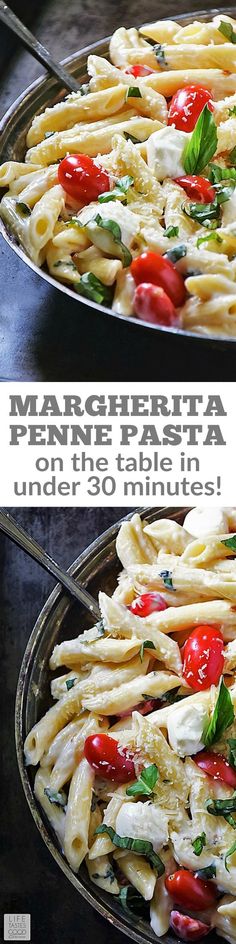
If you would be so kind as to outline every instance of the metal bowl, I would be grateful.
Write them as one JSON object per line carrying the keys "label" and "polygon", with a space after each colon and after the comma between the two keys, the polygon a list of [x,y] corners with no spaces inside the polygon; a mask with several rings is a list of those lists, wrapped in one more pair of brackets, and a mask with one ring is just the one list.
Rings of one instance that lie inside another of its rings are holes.
{"label": "metal bowl", "polygon": [[[57,839],[34,796],[33,787],[35,768],[25,767],[23,747],[25,736],[51,703],[50,688],[51,674],[48,667],[49,659],[53,646],[60,641],[77,636],[79,625],[82,631],[90,625],[84,609],[67,597],[58,584],[45,604],[37,620],[27,646],[21,668],[17,687],[15,720],[17,757],[23,787],[32,815],[46,845],[67,878],[91,905],[108,921],[137,942],[163,942],[163,938],[157,938],[151,928],[144,920],[128,917],[117,900],[92,884],[88,876],[86,866],[82,865],[77,876],[72,872],[60,849]],[[77,558],[68,571],[97,596],[99,588],[111,595],[116,585],[118,574],[121,566],[116,554],[115,546],[116,538],[121,522],[119,521],[100,536]],[[189,508],[149,508],[140,510],[141,517],[149,521],[165,516],[182,524],[185,515]],[[164,938],[166,944],[176,944],[176,939],[170,931]],[[207,940],[213,944],[214,937],[210,936]]]}
{"label": "metal bowl", "polygon": [[[23,161],[25,156],[27,131],[35,114],[54,104],[62,97],[64,93],[59,94],[60,85],[55,78],[39,78],[27,88],[25,92],[19,96],[8,110],[0,123],[1,140],[0,147],[0,163],[10,160]],[[137,330],[145,327],[150,331],[163,335],[176,337],[176,341],[182,337],[191,341],[195,339],[211,346],[213,340],[216,345],[229,350],[229,345],[236,344],[236,338],[220,337],[213,335],[201,335],[197,332],[191,332],[180,329],[163,327],[125,316],[76,294],[72,289],[53,278],[47,271],[36,266],[29,258],[22,247],[18,245],[15,237],[8,229],[4,222],[0,218],[0,231],[6,241],[20,258],[35,272],[51,285],[88,308],[96,309],[122,321],[127,321]],[[82,83],[88,80],[86,68],[88,55],[92,53],[109,58],[109,36],[103,40],[95,43],[74,54],[63,61],[70,71]],[[235,7],[211,9],[207,13],[202,11],[176,16],[176,21],[185,26],[197,19],[206,22],[210,17],[220,13],[228,14],[232,16],[236,15]]]}

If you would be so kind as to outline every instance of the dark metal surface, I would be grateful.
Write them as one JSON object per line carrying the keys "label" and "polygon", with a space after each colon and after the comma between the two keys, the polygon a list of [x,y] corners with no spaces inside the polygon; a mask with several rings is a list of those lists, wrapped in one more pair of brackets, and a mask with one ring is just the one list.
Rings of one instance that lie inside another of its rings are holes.
{"label": "dark metal surface", "polygon": [[36,38],[25,25],[7,5],[4,0],[0,0],[0,20],[10,31],[14,33],[17,37],[33,56],[52,74],[57,76],[62,83],[62,87],[70,91],[78,91],[78,85],[75,79],[69,75],[63,66],[55,61],[48,50]]}
{"label": "dark metal surface", "polygon": [[[203,338],[198,340],[159,331],[155,332],[145,329],[141,324],[129,323],[113,318],[84,305],[74,298],[61,297],[61,292],[43,283],[38,275],[25,270],[21,289],[18,280],[18,275],[22,270],[22,260],[13,258],[4,247],[3,255],[7,268],[4,274],[2,298],[2,345],[0,359],[0,374],[3,379],[110,379],[148,379],[157,377],[168,379],[174,374],[176,379],[215,379],[217,373],[223,380],[233,376],[235,342],[210,341]],[[155,3],[150,2],[144,13],[142,3],[120,4],[118,9],[107,0],[97,15],[90,2],[84,1],[82,16],[80,5],[72,1],[67,11],[60,1],[47,3],[42,18],[43,29],[49,21],[50,47],[54,52],[53,44],[60,46],[55,52],[59,58],[67,52],[79,45],[76,25],[79,21],[81,45],[119,26],[166,15],[166,8],[162,0],[157,11]],[[22,91],[26,82],[22,83],[22,74],[18,67],[16,73],[18,87],[14,84],[15,91]],[[179,2],[178,15],[187,10],[187,4]],[[175,16],[174,4],[168,5],[168,16]],[[9,95],[3,86],[4,103],[9,104]],[[60,20],[60,36],[56,35],[56,25]],[[40,35],[41,24],[37,22],[37,35]],[[69,25],[66,34],[66,43],[63,27]],[[194,2],[192,11],[198,7]],[[205,6],[210,10],[210,2]],[[55,17],[50,19],[50,11]]]}

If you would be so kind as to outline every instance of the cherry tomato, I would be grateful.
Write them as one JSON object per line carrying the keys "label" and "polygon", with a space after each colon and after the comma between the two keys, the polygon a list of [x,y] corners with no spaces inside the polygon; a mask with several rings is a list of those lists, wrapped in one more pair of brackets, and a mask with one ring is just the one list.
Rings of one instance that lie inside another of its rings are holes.
{"label": "cherry tomato", "polygon": [[96,200],[100,194],[110,189],[110,180],[108,174],[97,165],[91,157],[83,154],[76,154],[65,157],[60,163],[58,169],[58,179],[60,184],[68,194],[76,200],[85,204]]}
{"label": "cherry tomato", "polygon": [[141,617],[146,617],[153,612],[158,612],[167,609],[167,604],[163,596],[156,592],[147,592],[135,598],[131,604],[128,608],[134,615]]}
{"label": "cherry tomato", "polygon": [[223,755],[204,750],[194,756],[193,759],[197,766],[205,772],[209,776],[220,781],[224,782],[232,787],[236,788],[236,772]]}
{"label": "cherry tomato", "polygon": [[184,678],[195,691],[199,691],[209,688],[212,684],[217,685],[223,670],[224,660],[224,642],[223,637],[219,629],[213,626],[207,625],[200,625],[194,629],[185,643],[182,649],[183,671]]}
{"label": "cherry tomato", "polygon": [[195,175],[191,176],[186,175],[175,179],[176,183],[183,188],[187,195],[192,201],[204,204],[210,203],[214,201],[216,193],[215,190],[207,179],[203,177]]}
{"label": "cherry tomato", "polygon": [[173,304],[169,296],[165,293],[163,289],[148,282],[144,282],[137,286],[134,296],[133,305],[136,316],[140,319],[154,324],[158,324],[164,326],[173,326],[177,324],[177,314]]}
{"label": "cherry tomato", "polygon": [[143,77],[145,76],[153,73],[153,70],[147,66],[139,64],[135,64],[131,66],[124,70],[126,74],[130,74],[134,76],[135,78],[138,77]]}
{"label": "cherry tomato", "polygon": [[84,752],[86,758],[92,768],[104,778],[119,783],[124,783],[131,779],[135,779],[135,770],[133,760],[134,755],[128,752],[127,748],[121,749],[118,745],[117,741],[106,734],[103,733],[99,734],[91,735],[85,739]]}
{"label": "cherry tomato", "polygon": [[[175,267],[172,262],[157,253],[151,251],[142,253],[141,255],[132,261],[131,268],[131,272],[136,284],[145,283],[151,283],[154,285],[160,286],[169,297],[176,309],[184,303],[186,294],[184,280],[182,276]],[[174,317],[173,311],[171,316]]]}
{"label": "cherry tomato", "polygon": [[207,89],[198,85],[191,85],[184,88],[179,88],[172,98],[169,106],[168,123],[170,125],[174,124],[176,129],[187,132],[193,131],[198,118],[206,104],[212,112],[214,109],[211,100],[213,95]]}
{"label": "cherry tomato", "polygon": [[203,911],[214,905],[217,895],[217,889],[211,882],[200,879],[192,872],[186,869],[180,869],[165,878],[165,884],[167,891],[177,904],[181,905],[194,911]]}
{"label": "cherry tomato", "polygon": [[197,919],[194,919],[177,911],[172,911],[170,917],[170,926],[181,940],[186,941],[196,941],[200,940],[209,933],[211,929],[209,926]]}

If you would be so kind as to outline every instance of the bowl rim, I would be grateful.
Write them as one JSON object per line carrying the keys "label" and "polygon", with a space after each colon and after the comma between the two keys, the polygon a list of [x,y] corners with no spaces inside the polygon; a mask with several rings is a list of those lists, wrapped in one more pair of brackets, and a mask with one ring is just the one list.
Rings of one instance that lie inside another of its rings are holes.
{"label": "bowl rim", "polygon": [[[201,342],[230,347],[236,344],[236,337],[230,337],[226,335],[202,334],[197,332],[171,326],[167,327],[121,314],[112,309],[84,297],[68,286],[57,280],[46,271],[34,263],[27,255],[24,249],[17,242],[14,236],[0,217],[0,232],[4,240],[21,260],[35,273],[51,286],[84,306],[88,307],[97,312],[108,315],[137,329],[148,329],[164,336],[172,336],[178,339]],[[46,76],[40,76],[29,85],[15,100],[9,107],[0,121],[0,133],[5,130],[9,121],[17,111],[20,105],[41,86],[43,91],[44,86],[50,89],[54,85],[56,89],[59,85],[54,78]],[[62,65],[69,66],[78,63],[84,57],[100,49],[105,54],[104,47],[109,45],[112,36],[108,36],[81,49],[62,60]],[[208,11],[202,9],[187,13],[182,13],[176,17],[177,23],[188,20],[192,21],[199,16],[204,20],[211,16],[222,14],[229,15],[236,14],[236,6],[232,6],[213,8]],[[164,20],[165,16],[160,18]]]}
{"label": "bowl rim", "polygon": [[[80,881],[79,873],[75,874],[55,844],[45,824],[33,792],[24,759],[22,730],[24,721],[25,700],[28,688],[27,677],[27,670],[33,657],[34,651],[43,634],[45,625],[50,614],[61,602],[65,604],[65,613],[70,604],[70,598],[58,583],[47,598],[37,618],[27,643],[21,664],[16,691],[15,706],[15,742],[18,767],[23,790],[34,821],[46,846],[59,867],[70,882],[88,903],[107,920],[122,932],[141,944],[147,941],[147,934],[129,923],[125,913],[122,919],[114,913]],[[162,506],[152,507],[135,508],[97,536],[93,542],[75,559],[68,569],[70,575],[78,575],[84,564],[111,541],[114,540],[122,523],[130,520],[135,513],[139,514],[142,519],[149,515],[155,515],[155,520],[167,515],[175,520],[177,514],[185,514],[190,510],[190,506],[184,507]],[[163,940],[157,937],[157,944]]]}

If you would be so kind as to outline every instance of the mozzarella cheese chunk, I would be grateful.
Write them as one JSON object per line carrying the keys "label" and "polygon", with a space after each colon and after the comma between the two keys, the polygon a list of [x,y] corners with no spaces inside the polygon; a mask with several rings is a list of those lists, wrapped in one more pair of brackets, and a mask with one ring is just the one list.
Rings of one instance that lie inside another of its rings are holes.
{"label": "mozzarella cheese chunk", "polygon": [[175,178],[185,174],[182,158],[185,147],[190,137],[190,134],[178,130],[173,126],[166,126],[153,133],[149,138],[147,142],[147,161],[149,166],[158,180],[162,181],[167,177]]}
{"label": "mozzarella cheese chunk", "polygon": [[150,802],[144,803],[140,801],[135,803],[131,802],[124,803],[118,813],[116,820],[116,831],[120,836],[149,841],[152,843],[154,851],[157,852],[168,842],[168,824],[167,817],[164,811],[157,806]]}
{"label": "mozzarella cheese chunk", "polygon": [[120,203],[120,201],[113,201],[106,204],[101,204],[97,202],[91,203],[80,211],[77,215],[79,221],[85,225],[98,214],[104,219],[114,221],[120,226],[121,232],[121,239],[125,246],[129,248],[134,238],[137,234],[139,230],[139,225],[138,216]]}
{"label": "mozzarella cheese chunk", "polygon": [[202,508],[194,508],[185,516],[184,526],[193,536],[200,537],[205,534],[225,534],[229,531],[228,522],[227,509],[219,508],[204,507]]}
{"label": "mozzarella cheese chunk", "polygon": [[178,706],[178,711],[174,708],[170,710],[167,723],[168,737],[170,745],[174,751],[181,757],[194,754],[203,749],[205,745],[202,739],[202,734],[205,724],[208,720],[208,715],[205,706],[200,704],[198,705],[190,706],[187,699],[185,704]]}

